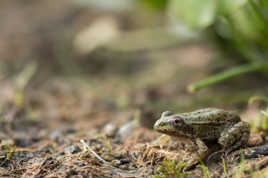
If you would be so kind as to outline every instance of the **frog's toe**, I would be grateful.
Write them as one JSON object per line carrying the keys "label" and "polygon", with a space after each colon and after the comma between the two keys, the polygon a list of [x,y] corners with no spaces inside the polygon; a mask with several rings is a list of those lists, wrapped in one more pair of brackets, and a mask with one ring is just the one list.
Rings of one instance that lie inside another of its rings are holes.
{"label": "frog's toe", "polygon": [[224,156],[227,156],[225,154],[225,150],[223,149],[218,151],[217,151],[208,156],[207,160],[209,161],[210,160],[216,156],[217,155],[221,153],[224,153]]}
{"label": "frog's toe", "polygon": [[224,151],[224,156],[226,157],[237,148],[230,148]]}

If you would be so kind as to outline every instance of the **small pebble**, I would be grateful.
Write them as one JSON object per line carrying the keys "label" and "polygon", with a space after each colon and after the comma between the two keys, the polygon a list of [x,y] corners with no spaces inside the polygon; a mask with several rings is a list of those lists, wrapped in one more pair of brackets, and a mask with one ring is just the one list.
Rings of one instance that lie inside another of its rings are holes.
{"label": "small pebble", "polygon": [[258,146],[263,144],[264,142],[264,140],[261,134],[259,133],[251,133],[250,136],[248,143],[248,145],[252,147],[253,146]]}
{"label": "small pebble", "polygon": [[137,129],[138,125],[138,121],[136,120],[134,120],[132,121],[128,123],[127,123],[120,128],[117,133],[118,136],[120,137],[121,141],[125,141],[128,137],[132,135],[135,129]]}
{"label": "small pebble", "polygon": [[75,133],[75,130],[70,128],[61,128],[63,129],[58,129],[52,132],[49,137],[50,137],[50,139],[61,144],[65,143],[64,142],[63,136],[68,134]]}
{"label": "small pebble", "polygon": [[85,166],[86,164],[82,162],[79,162],[77,165],[81,167]]}
{"label": "small pebble", "polygon": [[62,151],[58,153],[58,155],[62,155],[66,154]]}
{"label": "small pebble", "polygon": [[120,165],[119,168],[125,170],[129,169],[128,168],[128,165]]}
{"label": "small pebble", "polygon": [[81,151],[80,147],[79,147],[76,145],[72,145],[68,147],[67,147],[63,150],[65,150],[65,152],[72,154],[73,154],[77,153]]}
{"label": "small pebble", "polygon": [[126,158],[119,160],[114,160],[112,161],[114,166],[117,167],[121,167],[121,166],[130,162],[130,160]]}
{"label": "small pebble", "polygon": [[114,137],[116,133],[118,128],[117,127],[115,124],[110,123],[106,125],[103,129],[103,133],[104,133],[109,137]]}
{"label": "small pebble", "polygon": [[122,164],[126,164],[130,162],[130,160],[128,158],[124,158],[120,160]]}
{"label": "small pebble", "polygon": [[109,162],[113,160],[112,159],[111,156],[107,155],[103,155],[102,158],[105,160]]}
{"label": "small pebble", "polygon": [[119,160],[113,160],[113,166],[118,167],[121,165],[121,161]]}

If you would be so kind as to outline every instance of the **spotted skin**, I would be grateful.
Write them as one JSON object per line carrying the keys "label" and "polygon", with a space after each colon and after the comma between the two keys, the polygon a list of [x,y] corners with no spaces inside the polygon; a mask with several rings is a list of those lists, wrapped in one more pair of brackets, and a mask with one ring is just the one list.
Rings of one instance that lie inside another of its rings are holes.
{"label": "spotted skin", "polygon": [[[163,112],[160,119],[155,122],[154,129],[157,131],[171,136],[186,137],[199,142],[201,146],[200,142],[210,140],[214,140],[218,142],[222,147],[225,152],[228,153],[240,147],[246,146],[249,138],[250,131],[250,127],[248,123],[241,120],[238,114],[232,111],[228,111],[220,109],[214,108],[205,108],[207,109],[202,109],[191,112],[186,113],[174,114],[172,112],[168,111]],[[200,158],[204,158],[208,152],[202,143],[203,150],[200,154]]]}

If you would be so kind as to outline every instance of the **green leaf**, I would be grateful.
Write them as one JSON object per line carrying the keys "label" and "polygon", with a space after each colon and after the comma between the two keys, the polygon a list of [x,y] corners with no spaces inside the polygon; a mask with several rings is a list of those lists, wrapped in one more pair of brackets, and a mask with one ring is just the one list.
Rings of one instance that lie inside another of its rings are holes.
{"label": "green leaf", "polygon": [[232,13],[235,13],[236,11],[237,10],[244,5],[247,4],[247,0],[225,0],[221,1],[221,0],[219,2],[219,6],[221,13],[225,13],[224,14],[228,13],[232,15]]}
{"label": "green leaf", "polygon": [[213,23],[217,12],[218,5],[218,1],[216,0],[171,0],[169,4],[169,13],[180,21],[182,22],[189,27],[193,29],[201,29],[205,28]]}

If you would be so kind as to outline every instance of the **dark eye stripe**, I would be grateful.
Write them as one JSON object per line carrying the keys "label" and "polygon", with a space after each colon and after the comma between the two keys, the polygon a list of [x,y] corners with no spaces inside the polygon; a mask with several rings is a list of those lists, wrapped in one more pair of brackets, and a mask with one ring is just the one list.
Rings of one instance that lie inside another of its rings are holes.
{"label": "dark eye stripe", "polygon": [[178,119],[175,119],[175,122],[176,124],[180,122]]}

